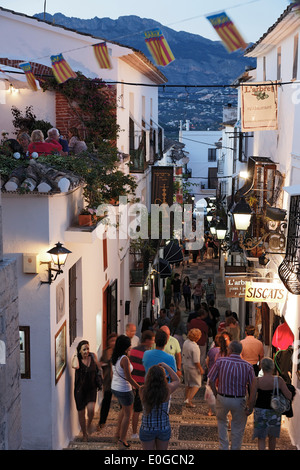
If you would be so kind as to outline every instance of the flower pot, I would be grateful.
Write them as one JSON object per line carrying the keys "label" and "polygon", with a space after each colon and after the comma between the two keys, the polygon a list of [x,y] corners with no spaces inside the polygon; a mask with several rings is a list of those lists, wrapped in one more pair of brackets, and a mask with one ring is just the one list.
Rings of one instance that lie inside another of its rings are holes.
{"label": "flower pot", "polygon": [[85,215],[87,214],[80,214],[78,217],[78,222],[80,226],[91,226],[93,223],[93,216],[91,214]]}

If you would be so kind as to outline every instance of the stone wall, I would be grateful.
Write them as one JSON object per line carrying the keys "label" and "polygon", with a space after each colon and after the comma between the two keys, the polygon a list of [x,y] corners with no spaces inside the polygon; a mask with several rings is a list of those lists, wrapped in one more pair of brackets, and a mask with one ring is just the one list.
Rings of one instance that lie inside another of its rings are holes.
{"label": "stone wall", "polygon": [[0,206],[0,450],[17,450],[21,449],[22,436],[21,429],[21,398],[20,375],[20,353],[19,330],[18,289],[17,283],[16,264],[15,260],[2,259],[2,228],[1,205]]}

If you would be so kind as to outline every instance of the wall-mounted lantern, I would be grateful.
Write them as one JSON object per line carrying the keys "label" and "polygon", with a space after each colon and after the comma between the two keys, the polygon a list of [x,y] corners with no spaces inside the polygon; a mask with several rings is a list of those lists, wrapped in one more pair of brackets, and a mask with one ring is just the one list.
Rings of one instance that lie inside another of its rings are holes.
{"label": "wall-mounted lantern", "polygon": [[[57,276],[63,272],[61,267],[65,265],[68,255],[72,252],[67,249],[58,241],[55,246],[47,252],[51,255],[51,261],[46,262],[42,262],[39,264],[48,264],[48,281],[41,281],[41,284],[50,284],[56,280]],[[52,264],[57,267],[51,267]],[[56,272],[55,277],[53,272]]]}

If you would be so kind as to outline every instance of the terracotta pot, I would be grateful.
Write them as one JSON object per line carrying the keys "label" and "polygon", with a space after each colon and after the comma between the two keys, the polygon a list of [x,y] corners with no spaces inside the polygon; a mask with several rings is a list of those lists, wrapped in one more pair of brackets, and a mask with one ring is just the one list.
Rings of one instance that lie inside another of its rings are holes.
{"label": "terracotta pot", "polygon": [[78,217],[78,222],[80,226],[91,226],[93,223],[92,215],[91,214],[87,215],[83,214],[80,214]]}

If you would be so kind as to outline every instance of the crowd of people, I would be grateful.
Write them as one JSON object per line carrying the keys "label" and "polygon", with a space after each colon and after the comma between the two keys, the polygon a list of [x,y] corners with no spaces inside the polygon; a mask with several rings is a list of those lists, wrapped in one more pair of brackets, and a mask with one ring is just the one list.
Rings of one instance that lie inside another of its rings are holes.
{"label": "crowd of people", "polygon": [[78,129],[72,126],[67,133],[67,138],[61,135],[60,131],[56,128],[52,128],[47,131],[47,135],[46,138],[42,130],[36,129],[30,134],[24,131],[19,132],[16,139],[7,139],[6,143],[12,151],[15,158],[20,159],[18,158],[25,159],[36,158],[41,155],[54,154],[65,156],[70,154],[77,155],[87,150],[87,145],[81,138]]}
{"label": "crowd of people", "polygon": [[[115,437],[121,449],[131,448],[127,436],[131,423],[132,432],[131,439],[139,439],[145,450],[166,450],[172,433],[169,417],[170,397],[182,382],[185,390],[183,405],[190,409],[198,406],[192,401],[202,385],[206,385],[205,398],[209,406],[208,415],[216,415],[220,449],[227,450],[230,446],[228,431],[231,430],[231,449],[240,450],[248,416],[254,411],[254,422],[253,439],[257,439],[259,449],[265,449],[268,438],[269,449],[275,449],[276,439],[280,436],[281,414],[276,414],[271,405],[275,376],[273,359],[264,357],[263,343],[255,337],[255,326],[247,325],[242,340],[238,316],[235,312],[226,311],[224,322],[215,306],[217,291],[210,277],[205,284],[201,278],[193,286],[187,275],[182,280],[176,274],[172,282],[173,296],[168,308],[161,308],[157,319],[152,323],[149,317],[144,319],[139,338],[136,333],[136,325],[129,323],[123,335],[112,334],[107,339],[107,346],[98,362],[94,354],[85,355],[80,359],[80,348],[75,363],[75,399],[83,436],[86,440],[94,411],[96,388],[89,390],[97,367],[102,368],[104,379],[103,392],[98,429],[104,428],[109,411],[112,395],[117,399],[120,408]],[[279,376],[279,389],[288,400],[292,400],[296,391]],[[185,307],[188,318],[183,321],[180,293],[184,295]],[[190,295],[194,302],[194,310],[186,299],[185,295]],[[88,415],[87,425],[83,417],[85,407]],[[80,393],[82,376],[86,383]]]}

